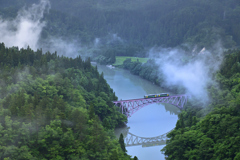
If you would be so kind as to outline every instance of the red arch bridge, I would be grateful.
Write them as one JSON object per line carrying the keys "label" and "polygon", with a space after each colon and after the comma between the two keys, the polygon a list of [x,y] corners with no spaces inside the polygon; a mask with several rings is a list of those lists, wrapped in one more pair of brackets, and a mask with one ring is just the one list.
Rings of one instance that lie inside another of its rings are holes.
{"label": "red arch bridge", "polygon": [[149,98],[131,99],[127,100],[113,101],[113,103],[117,106],[121,108],[121,112],[127,116],[128,118],[136,112],[142,108],[150,104],[157,103],[167,103],[175,106],[180,109],[183,109],[184,104],[187,103],[187,98],[188,100],[189,95],[172,95],[174,96],[163,97]]}

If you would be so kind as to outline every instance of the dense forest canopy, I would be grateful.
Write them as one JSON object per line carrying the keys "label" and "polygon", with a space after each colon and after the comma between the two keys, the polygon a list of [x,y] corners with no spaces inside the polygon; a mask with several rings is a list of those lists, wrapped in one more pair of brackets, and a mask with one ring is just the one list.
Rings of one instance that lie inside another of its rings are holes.
{"label": "dense forest canopy", "polygon": [[126,116],[120,113],[111,101],[118,100],[113,91],[106,82],[102,74],[98,73],[97,67],[93,67],[90,62],[90,59],[83,61],[80,56],[74,59],[65,57],[60,57],[55,53],[48,53],[43,54],[41,50],[34,51],[30,48],[24,49],[18,49],[18,47],[6,48],[3,42],[0,45],[0,129],[0,159],[87,159],[91,160],[100,159],[132,159],[126,153],[125,146],[117,141],[112,129],[124,125],[127,120]]}
{"label": "dense forest canopy", "polygon": [[[132,159],[127,155],[122,135],[118,142],[113,134],[113,129],[124,125],[127,120],[112,103],[117,97],[104,78],[103,74],[98,73],[97,68],[92,66],[89,58],[83,59],[79,55],[91,56],[103,64],[114,63],[116,56],[146,56],[146,50],[154,46],[161,47],[181,47],[191,53],[184,57],[177,51],[178,56],[173,56],[171,60],[177,59],[181,66],[186,66],[199,57],[205,58],[212,66],[207,66],[209,75],[213,83],[204,86],[211,100],[207,105],[196,101],[190,101],[180,115],[174,130],[168,134],[169,140],[162,150],[168,159],[178,160],[187,159],[240,159],[239,145],[240,141],[240,97],[240,53],[237,49],[240,45],[240,0],[117,0],[48,0],[17,0],[1,0],[0,5],[0,36],[0,135],[0,159],[76,159],[80,157],[84,159]],[[123,64],[123,68],[128,69],[133,73],[162,86],[166,82],[166,78],[156,62],[152,58],[144,64],[126,59]],[[21,16],[25,14],[23,7],[27,8],[40,2],[45,2],[47,7],[42,10],[41,14],[30,14],[26,22],[35,22],[34,27],[18,37],[13,36],[18,30],[16,23],[21,22]],[[23,38],[34,42],[36,48],[26,47],[19,47],[18,43],[6,47],[7,42],[1,39],[8,37],[13,41]],[[222,46],[214,47],[213,58],[209,58],[206,53],[198,51],[210,48],[221,41]],[[180,86],[173,86],[168,88],[178,92],[183,92],[187,89]],[[57,49],[66,52],[64,48],[71,49],[69,53],[51,52],[42,50]],[[75,41],[75,46],[67,45],[55,39],[63,39],[67,41]],[[230,49],[218,58],[217,48],[222,48]],[[8,28],[11,34],[3,34],[3,30]],[[28,34],[31,31],[32,34],[37,33],[34,40]],[[86,50],[79,50],[78,46],[85,46]],[[215,64],[222,62],[223,57],[223,63],[214,69]],[[200,68],[205,70],[204,62]],[[19,9],[23,10],[20,15]],[[52,41],[52,37],[57,37]],[[194,54],[193,50],[197,50]],[[197,74],[196,70],[192,70]]]}
{"label": "dense forest canopy", "polygon": [[168,134],[169,140],[166,146],[162,150],[169,160],[196,159],[196,160],[209,159],[231,159],[238,160],[240,157],[240,150],[239,146],[240,140],[240,100],[240,91],[239,76],[240,67],[239,63],[240,51],[230,50],[224,59],[224,61],[220,69],[216,75],[216,79],[220,86],[216,85],[212,85],[209,89],[209,96],[211,96],[212,100],[208,106],[204,107],[195,102],[189,104],[179,116],[179,119],[174,130]]}
{"label": "dense forest canopy", "polygon": [[[195,0],[183,0],[179,1],[175,0],[129,0],[115,1],[111,0],[89,1],[81,0],[77,1],[73,0],[69,1],[65,0],[50,0],[51,4],[51,10],[44,18],[47,24],[42,33],[44,38],[54,35],[60,35],[66,37],[71,37],[78,38],[83,43],[88,44],[93,43],[95,38],[103,38],[110,34],[117,34],[125,43],[133,45],[141,45],[145,47],[151,47],[155,45],[167,47],[174,47],[186,43],[199,46],[199,48],[208,47],[221,40],[225,48],[232,48],[240,45],[240,33],[238,28],[240,27],[240,2],[237,0],[215,0],[211,1]],[[16,15],[16,8],[29,5],[36,1],[22,0],[17,2],[11,0],[7,1],[2,1],[1,12],[5,17]]]}

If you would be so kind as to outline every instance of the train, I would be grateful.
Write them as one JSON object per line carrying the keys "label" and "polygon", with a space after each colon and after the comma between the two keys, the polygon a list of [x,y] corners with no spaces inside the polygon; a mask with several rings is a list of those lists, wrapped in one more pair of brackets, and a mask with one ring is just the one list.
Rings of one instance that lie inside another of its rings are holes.
{"label": "train", "polygon": [[163,97],[167,97],[170,95],[167,93],[161,93],[159,94],[149,94],[144,96],[144,98],[152,98]]}

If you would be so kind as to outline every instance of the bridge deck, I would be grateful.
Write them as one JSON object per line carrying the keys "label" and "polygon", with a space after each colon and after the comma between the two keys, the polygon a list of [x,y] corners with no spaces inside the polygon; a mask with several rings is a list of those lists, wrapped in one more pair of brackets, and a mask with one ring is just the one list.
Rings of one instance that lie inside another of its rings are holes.
{"label": "bridge deck", "polygon": [[165,97],[161,97],[149,98],[143,98],[131,99],[125,100],[113,101],[113,103],[126,102],[131,101],[140,100],[147,99],[145,100],[149,99],[153,99],[162,98],[177,97],[182,96],[187,96],[183,94],[184,95],[174,95]]}

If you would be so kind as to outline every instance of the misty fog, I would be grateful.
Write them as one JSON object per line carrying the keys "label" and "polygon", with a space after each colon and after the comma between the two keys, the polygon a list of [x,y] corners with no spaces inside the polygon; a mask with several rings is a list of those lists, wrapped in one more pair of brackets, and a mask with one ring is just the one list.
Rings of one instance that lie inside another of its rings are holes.
{"label": "misty fog", "polygon": [[[99,48],[102,38],[95,38],[95,40],[90,47],[83,46],[79,40],[60,37],[50,37],[39,43],[41,33],[46,24],[43,20],[44,13],[47,13],[51,6],[49,0],[41,0],[39,4],[34,4],[29,8],[22,8],[14,19],[0,19],[0,41],[4,42],[6,46],[10,47],[13,46],[17,46],[20,48],[25,48],[28,46],[35,50],[41,47],[45,53],[48,51],[53,52],[57,51],[58,55],[62,55],[70,57],[75,57],[81,53],[86,54],[83,56],[87,56],[86,53],[91,52],[91,48]],[[184,59],[184,53],[182,50],[174,48],[166,48],[150,49],[149,52],[150,58],[154,58],[159,66],[160,72],[164,74],[165,84],[163,85],[170,86],[175,85],[184,87],[188,93],[201,99],[207,99],[207,85],[213,81],[212,75],[218,68],[221,63],[222,46],[218,43],[214,56],[211,51],[206,50],[195,54],[195,58],[187,63],[183,63]],[[124,41],[116,34],[110,34],[107,36],[107,44],[113,41]],[[216,62],[216,55],[220,59]]]}
{"label": "misty fog", "polygon": [[49,11],[50,5],[49,1],[45,0],[40,0],[42,1],[38,4],[34,4],[29,8],[22,8],[18,13],[17,17],[14,18],[16,19],[0,19],[0,41],[4,42],[7,47],[17,46],[20,48],[25,48],[28,46],[35,50],[39,48],[38,42],[40,38],[42,29],[45,25],[45,22],[40,20],[43,18],[44,12],[45,12]]}
{"label": "misty fog", "polygon": [[159,67],[160,73],[164,74],[164,79],[165,85],[169,87],[174,86],[179,86],[179,87],[183,86],[186,90],[188,94],[193,96],[197,99],[205,103],[208,102],[209,98],[208,91],[207,92],[208,87],[212,84],[216,84],[213,74],[218,70],[222,62],[223,56],[223,49],[219,41],[215,46],[213,46],[212,50],[205,50],[198,52],[187,53],[180,49],[174,48],[152,48],[149,52],[149,57],[155,59]]}
{"label": "misty fog", "polygon": [[[40,42],[41,37],[41,33],[46,24],[43,20],[44,13],[47,14],[51,6],[49,0],[41,0],[39,4],[34,4],[28,8],[22,8],[14,19],[0,19],[0,41],[4,42],[6,46],[10,47],[13,46],[17,46],[20,48],[25,48],[28,46],[35,50],[41,47],[44,52],[48,51],[53,52],[57,51],[58,55],[62,55],[70,57],[75,57],[81,53],[85,56],[87,54],[91,55],[91,49],[95,48],[98,49],[101,44],[103,37],[96,37],[94,42],[88,47],[81,45],[81,41],[74,39],[69,39],[66,37],[49,37]],[[168,86],[176,85],[183,86],[187,90],[188,94],[199,97],[200,99],[207,98],[207,85],[213,80],[212,75],[218,68],[221,63],[222,46],[219,43],[215,49],[214,57],[211,51],[206,50],[195,54],[193,60],[183,63],[184,59],[184,53],[182,50],[174,48],[166,48],[150,49],[149,52],[150,58],[154,58],[159,66],[160,71],[165,76],[165,85]],[[123,39],[116,34],[110,34],[105,37],[105,40],[107,36],[107,44],[113,41],[123,41]],[[217,62],[215,58],[216,55],[219,59]]]}

